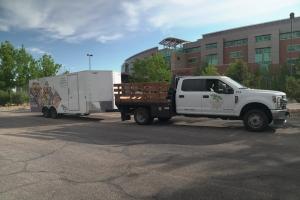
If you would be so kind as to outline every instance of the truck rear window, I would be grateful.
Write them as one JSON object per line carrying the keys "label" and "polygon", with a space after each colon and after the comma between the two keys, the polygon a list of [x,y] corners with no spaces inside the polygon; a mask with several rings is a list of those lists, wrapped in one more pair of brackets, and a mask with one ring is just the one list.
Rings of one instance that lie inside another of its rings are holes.
{"label": "truck rear window", "polygon": [[181,90],[184,91],[206,91],[206,83],[205,79],[185,79],[184,81],[183,79]]}

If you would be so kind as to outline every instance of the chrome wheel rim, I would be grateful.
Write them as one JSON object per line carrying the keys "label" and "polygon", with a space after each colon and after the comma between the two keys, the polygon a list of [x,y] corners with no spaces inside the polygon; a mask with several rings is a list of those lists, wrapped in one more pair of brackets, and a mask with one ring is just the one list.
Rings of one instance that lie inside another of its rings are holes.
{"label": "chrome wheel rim", "polygon": [[251,114],[248,118],[248,124],[253,128],[260,128],[263,124],[263,120],[261,116],[258,114],[255,113]]}
{"label": "chrome wheel rim", "polygon": [[146,118],[143,114],[143,112],[137,112],[136,119],[137,117],[137,121],[142,122],[142,123],[146,121]]}

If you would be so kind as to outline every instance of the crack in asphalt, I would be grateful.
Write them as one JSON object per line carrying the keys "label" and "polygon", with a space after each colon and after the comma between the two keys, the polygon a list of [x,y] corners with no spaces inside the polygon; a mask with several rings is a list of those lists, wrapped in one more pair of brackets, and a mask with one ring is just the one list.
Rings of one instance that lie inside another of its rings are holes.
{"label": "crack in asphalt", "polygon": [[[50,153],[43,154],[39,156],[27,160],[21,161],[16,161],[12,159],[9,159],[5,158],[1,160],[9,160],[13,163],[19,163],[17,162],[24,163],[24,165],[22,169],[18,171],[12,173],[0,175],[0,177],[5,177],[19,174],[24,173],[36,173],[35,171],[31,171],[27,169],[29,162],[30,162],[47,157],[48,156],[52,155],[68,146],[67,142],[60,147],[54,150],[49,152]],[[37,182],[29,183],[17,186],[3,191],[0,191],[0,194],[6,193],[11,191],[16,190],[20,188],[35,184],[39,183],[39,181]],[[46,171],[49,173],[53,173],[54,172],[50,172]]]}
{"label": "crack in asphalt", "polygon": [[[24,165],[21,170],[12,173],[0,175],[0,177],[5,177],[15,175],[22,173],[48,173],[55,174],[59,176],[61,176],[57,179],[51,180],[46,180],[49,182],[55,181],[59,180],[67,182],[71,184],[85,184],[102,183],[107,184],[112,186],[118,191],[122,194],[132,199],[142,199],[139,197],[134,197],[136,196],[130,194],[123,189],[123,187],[118,184],[112,182],[117,179],[128,175],[128,170],[129,172],[132,167],[129,163],[124,172],[117,176],[114,176],[103,179],[98,180],[80,181],[70,179],[65,177],[61,177],[63,173],[47,171],[32,171],[27,169],[30,162],[47,157],[48,156],[52,155],[70,145],[66,142],[60,147],[54,150],[36,157],[22,161],[16,161],[12,159],[2,158],[0,160],[8,160],[12,162],[13,163],[18,163],[16,162],[24,163]],[[111,153],[120,153],[126,156],[127,157],[131,157],[129,154],[127,146],[126,146],[119,151],[112,151],[111,149],[107,148],[101,148],[100,150]],[[41,181],[37,181],[39,182],[28,183],[17,186],[0,192],[0,194],[2,194],[16,190],[17,190],[21,188],[37,184]]]}

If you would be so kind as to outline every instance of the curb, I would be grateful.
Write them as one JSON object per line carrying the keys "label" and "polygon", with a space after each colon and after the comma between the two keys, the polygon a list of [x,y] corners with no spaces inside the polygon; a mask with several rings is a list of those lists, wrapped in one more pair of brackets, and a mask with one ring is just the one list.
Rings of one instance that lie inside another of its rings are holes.
{"label": "curb", "polygon": [[290,117],[288,118],[300,118],[300,109],[288,109],[289,114],[290,112]]}

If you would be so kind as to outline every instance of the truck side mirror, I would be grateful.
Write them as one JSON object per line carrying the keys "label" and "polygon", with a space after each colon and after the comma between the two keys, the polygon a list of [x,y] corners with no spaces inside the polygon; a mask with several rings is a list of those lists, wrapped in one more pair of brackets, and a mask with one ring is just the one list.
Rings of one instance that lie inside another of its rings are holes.
{"label": "truck side mirror", "polygon": [[229,87],[228,89],[228,86],[225,90],[225,94],[234,94],[234,90],[233,89]]}

